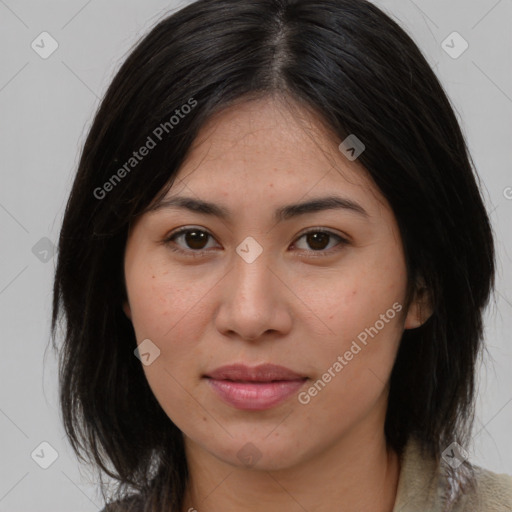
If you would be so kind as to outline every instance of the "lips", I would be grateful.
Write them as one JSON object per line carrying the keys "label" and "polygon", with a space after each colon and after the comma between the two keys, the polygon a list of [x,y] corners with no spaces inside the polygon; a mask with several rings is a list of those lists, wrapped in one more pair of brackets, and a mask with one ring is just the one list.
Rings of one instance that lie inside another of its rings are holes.
{"label": "lips", "polygon": [[264,364],[254,367],[250,367],[240,364],[234,364],[221,367],[207,374],[206,377],[218,380],[228,380],[242,382],[264,382],[281,381],[302,380],[307,378],[285,367],[271,364]]}
{"label": "lips", "polygon": [[277,405],[284,401],[300,390],[308,378],[284,367],[270,364],[266,364],[255,367],[248,367],[244,365],[236,364],[218,368],[204,376],[211,388],[219,398],[229,405],[238,409],[254,411],[268,409]]}

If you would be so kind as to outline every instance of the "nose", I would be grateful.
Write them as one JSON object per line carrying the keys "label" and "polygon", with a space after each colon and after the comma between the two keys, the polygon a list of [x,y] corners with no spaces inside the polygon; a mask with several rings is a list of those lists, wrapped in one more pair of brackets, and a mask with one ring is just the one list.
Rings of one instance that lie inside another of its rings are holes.
{"label": "nose", "polygon": [[222,291],[219,295],[220,299],[215,318],[216,327],[223,335],[248,341],[255,341],[285,335],[292,328],[291,301],[292,294],[277,270],[269,267],[269,262],[264,252],[254,261],[249,263],[237,255],[234,259],[233,266],[222,281]]}

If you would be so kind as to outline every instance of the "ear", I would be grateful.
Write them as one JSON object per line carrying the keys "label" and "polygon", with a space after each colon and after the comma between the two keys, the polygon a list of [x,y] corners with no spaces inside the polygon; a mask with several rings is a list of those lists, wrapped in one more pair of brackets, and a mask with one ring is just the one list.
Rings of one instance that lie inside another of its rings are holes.
{"label": "ear", "polygon": [[123,303],[122,307],[124,312],[127,317],[131,320],[131,309],[127,300],[126,299]]}
{"label": "ear", "polygon": [[413,329],[421,326],[430,318],[433,312],[433,303],[430,291],[425,285],[423,279],[420,279],[417,285],[415,293],[407,314],[404,326],[405,329]]}

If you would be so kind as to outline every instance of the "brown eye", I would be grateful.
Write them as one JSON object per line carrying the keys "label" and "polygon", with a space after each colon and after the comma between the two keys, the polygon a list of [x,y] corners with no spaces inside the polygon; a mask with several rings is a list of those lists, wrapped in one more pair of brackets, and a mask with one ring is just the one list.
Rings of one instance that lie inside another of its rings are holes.
{"label": "brown eye", "polygon": [[315,250],[323,250],[328,244],[330,236],[325,233],[320,232],[318,233],[309,233],[306,235],[306,239],[309,246]]}
{"label": "brown eye", "polygon": [[[192,256],[200,256],[208,252],[208,242],[215,239],[211,234],[204,230],[196,228],[182,228],[168,236],[163,242],[176,252]],[[313,253],[314,257],[321,256],[327,256],[349,244],[348,240],[333,232],[316,228],[302,234],[297,240],[306,239],[306,247],[297,247],[302,251],[309,253]],[[331,243],[337,239],[338,243]],[[299,246],[296,242],[294,245]],[[334,248],[334,251],[330,250]]]}
{"label": "brown eye", "polygon": [[189,253],[193,255],[196,253],[200,253],[206,250],[209,239],[213,239],[212,235],[205,231],[197,228],[185,228],[173,233],[164,240],[164,243],[173,246],[178,246],[176,247],[170,247],[177,252]]}
{"label": "brown eye", "polygon": [[[332,232],[323,230],[315,229],[302,234],[298,240],[305,239],[307,248],[301,247],[298,248],[311,252],[324,252],[329,253],[329,250],[336,245],[342,245],[348,244],[348,240]],[[332,239],[338,239],[338,244],[335,244],[328,247]]]}
{"label": "brown eye", "polygon": [[200,250],[204,249],[209,236],[208,234],[202,231],[196,230],[189,230],[182,234],[185,242],[188,247],[192,249]]}

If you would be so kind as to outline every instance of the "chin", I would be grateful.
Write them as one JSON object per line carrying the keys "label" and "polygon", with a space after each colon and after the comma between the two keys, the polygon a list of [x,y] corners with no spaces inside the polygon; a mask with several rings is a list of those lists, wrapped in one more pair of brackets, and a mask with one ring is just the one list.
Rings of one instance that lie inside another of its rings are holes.
{"label": "chin", "polygon": [[218,445],[212,446],[211,443],[202,446],[207,450],[215,457],[227,464],[234,466],[240,469],[245,469],[257,471],[272,471],[285,470],[299,464],[306,454],[297,451],[297,441],[289,438],[285,442],[285,437],[281,434],[273,439],[265,438],[269,432],[266,432],[252,441],[246,435],[240,440],[236,437],[230,438],[225,445]]}

